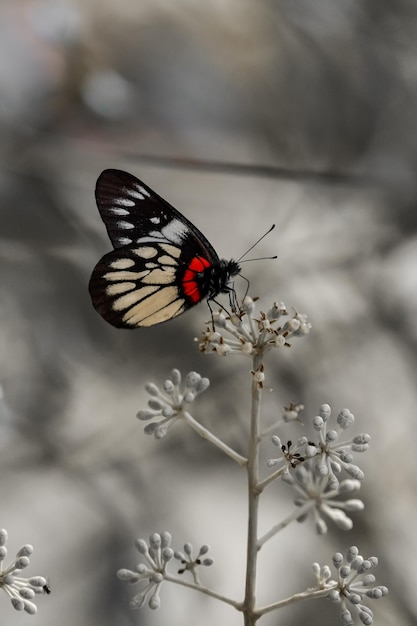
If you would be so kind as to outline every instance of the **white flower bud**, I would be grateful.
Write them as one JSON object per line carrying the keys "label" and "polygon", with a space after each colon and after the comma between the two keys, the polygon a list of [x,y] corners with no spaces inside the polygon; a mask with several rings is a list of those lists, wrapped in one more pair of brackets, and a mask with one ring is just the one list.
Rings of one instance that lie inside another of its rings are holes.
{"label": "white flower bud", "polygon": [[16,610],[20,611],[24,609],[24,601],[18,598],[13,597],[11,600],[12,605]]}
{"label": "white flower bud", "polygon": [[149,400],[148,403],[149,408],[153,410],[154,411],[161,411],[165,404],[158,399],[153,398]]}
{"label": "white flower bud", "polygon": [[344,559],[343,554],[339,552],[338,552],[333,555],[332,560],[333,564],[336,569],[339,569],[343,563]]}
{"label": "white flower bud", "polygon": [[174,556],[174,552],[172,548],[165,548],[163,551],[163,558],[165,562],[166,562],[170,561],[173,557]]}
{"label": "white flower bud", "polygon": [[117,577],[121,580],[127,582],[129,582],[134,581],[138,579],[138,577],[136,573],[131,571],[132,570],[125,569],[121,569],[117,571]]}
{"label": "white flower bud", "polygon": [[145,540],[141,539],[137,539],[135,542],[135,546],[138,551],[142,554],[147,554],[148,550],[147,542]]}
{"label": "white flower bud", "polygon": [[175,369],[172,370],[170,374],[170,379],[175,386],[178,386],[181,382],[181,374],[179,370],[175,368]]}
{"label": "white flower bud", "polygon": [[161,544],[163,548],[169,547],[171,543],[172,539],[172,538],[171,534],[167,531],[163,531],[161,534]]}
{"label": "white flower bud", "polygon": [[26,544],[19,549],[16,555],[17,557],[24,556],[30,556],[33,552],[33,546],[29,544]]}
{"label": "white flower bud", "polygon": [[361,500],[357,499],[353,499],[346,501],[344,504],[345,510],[350,511],[348,512],[360,511],[364,509],[365,507],[364,503]]}
{"label": "white flower bud", "polygon": [[321,570],[319,563],[315,562],[312,565],[313,574],[318,578],[320,576]]}
{"label": "white flower bud", "polygon": [[334,589],[335,590],[330,590],[328,596],[327,596],[330,601],[334,603],[340,603],[340,595],[338,591]]}
{"label": "white flower bud", "polygon": [[324,421],[328,421],[329,417],[330,419],[331,411],[331,407],[327,404],[322,404],[320,407],[320,412],[319,410],[320,415]]}
{"label": "white flower bud", "polygon": [[30,563],[30,561],[28,557],[24,556],[17,558],[15,562],[15,567],[18,569],[23,569],[27,567]]}
{"label": "white flower bud", "polygon": [[350,409],[343,409],[339,414],[337,418],[337,422],[341,428],[346,429],[353,424],[354,420],[355,420],[354,415],[348,410]]}
{"label": "white flower bud", "polygon": [[321,430],[323,426],[323,418],[320,416],[315,416],[313,419],[313,428],[317,431]]}
{"label": "white flower bud", "polygon": [[150,537],[149,542],[153,549],[158,549],[161,545],[161,537],[159,533],[153,533]]}
{"label": "white flower bud", "polygon": [[197,393],[201,393],[208,389],[208,388],[210,385],[210,380],[207,378],[201,378],[199,382],[196,387],[196,391]]}
{"label": "white flower bud", "polygon": [[145,421],[151,419],[155,416],[155,413],[153,411],[145,410],[147,409],[143,410],[139,410],[136,415],[136,417],[140,420]]}
{"label": "white flower bud", "polygon": [[159,596],[157,592],[155,592],[151,597],[149,601],[149,608],[153,610],[155,610],[159,608],[160,606],[160,600]]}
{"label": "white flower bud", "polygon": [[201,379],[201,375],[194,371],[191,371],[186,375],[185,384],[186,387],[192,389],[199,383]]}
{"label": "white flower bud", "polygon": [[175,390],[175,386],[171,380],[166,380],[165,382],[164,380],[163,388],[166,394],[170,396],[174,393]]}
{"label": "white flower bud", "polygon": [[154,383],[150,382],[145,385],[145,387],[146,391],[152,396],[158,396],[159,394],[159,388]]}

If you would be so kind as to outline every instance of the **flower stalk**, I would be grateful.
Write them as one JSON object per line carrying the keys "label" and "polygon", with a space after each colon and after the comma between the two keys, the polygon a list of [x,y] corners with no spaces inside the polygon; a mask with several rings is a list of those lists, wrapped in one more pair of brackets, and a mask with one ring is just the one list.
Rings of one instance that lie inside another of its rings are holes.
{"label": "flower stalk", "polygon": [[[245,626],[254,626],[256,622],[254,611],[256,603],[256,591],[257,557],[258,550],[257,543],[260,492],[258,488],[259,478],[259,448],[261,440],[259,436],[260,426],[262,388],[254,374],[252,380],[251,407],[251,417],[248,447],[247,480],[248,496],[248,516],[246,572],[245,587],[245,595],[242,608]],[[260,355],[256,355],[253,360],[253,372],[263,371]]]}
{"label": "flower stalk", "polygon": [[183,415],[185,422],[203,438],[208,441],[231,458],[242,467],[246,465],[248,461],[246,458],[238,453],[203,426],[196,420],[192,416],[189,412],[185,412]]}

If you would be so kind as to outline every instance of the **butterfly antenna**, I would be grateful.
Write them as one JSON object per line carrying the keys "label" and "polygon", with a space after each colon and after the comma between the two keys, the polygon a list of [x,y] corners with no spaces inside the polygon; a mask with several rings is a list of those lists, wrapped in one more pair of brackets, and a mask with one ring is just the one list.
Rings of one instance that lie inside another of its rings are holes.
{"label": "butterfly antenna", "polygon": [[[249,247],[246,251],[237,261],[237,263],[241,263],[243,258],[256,246],[275,228],[275,224],[273,224],[256,242]],[[270,257],[265,257],[254,259],[246,259],[246,261],[253,260],[275,259],[278,256],[274,256]]]}

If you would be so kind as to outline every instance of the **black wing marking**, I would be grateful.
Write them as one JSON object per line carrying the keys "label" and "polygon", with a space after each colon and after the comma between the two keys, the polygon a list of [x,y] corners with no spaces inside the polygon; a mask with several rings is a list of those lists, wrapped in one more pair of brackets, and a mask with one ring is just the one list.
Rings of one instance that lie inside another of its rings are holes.
{"label": "black wing marking", "polygon": [[197,254],[201,254],[212,262],[218,262],[218,256],[214,249],[202,233],[185,217],[144,183],[132,175],[121,170],[109,169],[103,171],[96,182],[96,201],[102,219],[106,226],[109,236],[114,248],[141,244],[162,242],[171,243],[180,246],[188,239],[188,245],[193,245]]}

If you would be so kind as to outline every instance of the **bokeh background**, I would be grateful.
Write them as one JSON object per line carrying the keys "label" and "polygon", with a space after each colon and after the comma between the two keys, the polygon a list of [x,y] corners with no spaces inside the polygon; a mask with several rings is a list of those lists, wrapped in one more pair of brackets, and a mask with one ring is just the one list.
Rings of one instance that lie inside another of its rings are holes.
{"label": "bokeh background", "polygon": [[[275,221],[277,228],[258,248],[259,255],[278,255],[278,260],[246,264],[244,272],[265,310],[275,299],[308,314],[314,331],[290,350],[270,356],[266,382],[274,389],[265,399],[265,424],[271,423],[290,401],[305,403],[304,423],[327,401],[336,413],[347,405],[357,418],[354,431],[372,434],[372,451],[357,460],[367,475],[360,495],[367,505],[349,534],[330,528],[329,536],[317,538],[311,524],[289,528],[269,543],[260,563],[260,599],[264,604],[312,585],[311,562],[329,563],[333,552],[357,543],[364,555],[379,554],[378,581],[390,587],[390,597],[371,604],[378,626],[417,623],[415,584],[417,544],[416,525],[417,215],[416,211],[417,119],[417,9],[413,0],[314,0],[218,0],[210,3],[199,0],[0,0],[0,256],[1,508],[0,525],[9,530],[10,557],[23,542],[36,546],[29,573],[48,574],[52,595],[39,598],[37,616],[15,613],[4,595],[1,599],[1,624],[104,626],[183,624],[241,624],[241,617],[227,607],[181,588],[164,585],[161,610],[132,612],[127,602],[136,590],[116,580],[119,567],[132,567],[139,559],[132,542],[157,530],[170,529],[178,548],[186,541],[211,544],[215,565],[205,571],[207,585],[242,598],[246,507],[244,475],[210,446],[179,425],[160,443],[145,435],[134,414],[147,404],[143,386],[149,378],[162,382],[172,367],[197,370],[211,379],[212,387],[195,405],[195,416],[238,449],[244,450],[249,408],[249,362],[200,355],[193,341],[209,316],[205,304],[169,324],[147,330],[123,331],[110,327],[93,311],[86,288],[92,267],[111,248],[94,202],[95,179],[106,166],[130,170],[178,208],[206,234],[221,256],[236,258]],[[305,602],[263,619],[262,624],[334,626],[339,620],[336,607],[322,602]],[[260,528],[265,529],[291,511],[291,493],[277,484],[265,495]],[[293,438],[306,432],[298,425],[290,433]],[[267,442],[265,459],[277,451]]]}

